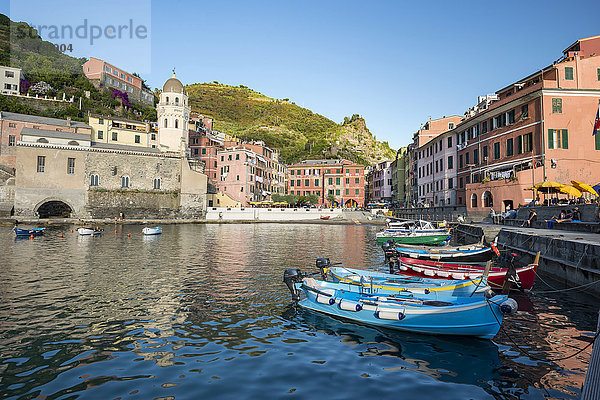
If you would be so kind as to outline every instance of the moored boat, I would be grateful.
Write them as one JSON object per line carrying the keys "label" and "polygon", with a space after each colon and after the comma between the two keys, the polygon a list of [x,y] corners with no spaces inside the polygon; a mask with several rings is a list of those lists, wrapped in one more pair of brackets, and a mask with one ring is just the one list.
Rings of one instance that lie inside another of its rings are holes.
{"label": "moored boat", "polygon": [[321,215],[320,218],[322,220],[329,220],[330,218],[330,217],[328,214],[327,216]]}
{"label": "moored boat", "polygon": [[[409,298],[398,296],[388,296],[360,291],[349,291],[339,286],[306,277],[297,268],[284,272],[284,281],[290,290],[294,301],[303,308],[347,319],[356,322],[398,330],[430,334],[475,336],[481,338],[490,339],[494,337],[500,328],[504,313],[516,312],[516,303],[505,295],[495,296],[489,299],[480,297],[449,297],[443,300],[431,300],[419,298]],[[301,300],[299,289],[304,294]]]}
{"label": "moored boat", "polygon": [[15,235],[21,237],[40,236],[44,234],[45,228],[41,228],[23,229],[15,227],[14,229]]}
{"label": "moored boat", "polygon": [[157,235],[162,234],[162,228],[160,227],[146,227],[142,229],[143,234],[146,235]]}
{"label": "moored boat", "polygon": [[77,229],[77,232],[81,235],[95,235],[100,234],[102,233],[104,229],[100,227],[81,227]]}
{"label": "moored boat", "polygon": [[339,282],[351,284],[357,286],[362,286],[370,290],[376,289],[389,294],[404,292],[409,292],[417,294],[431,294],[436,298],[452,296],[481,296],[489,293],[489,287],[484,276],[484,270],[482,270],[475,276],[454,280],[449,280],[433,279],[426,277],[407,276],[403,277],[396,274],[391,274],[380,272],[352,268],[338,267],[335,266],[327,268],[326,273],[330,276],[334,282]]}
{"label": "moored boat", "polygon": [[[479,276],[483,273],[484,269],[481,265],[473,264],[452,264],[433,261],[416,259],[404,257],[400,257],[396,266],[398,273],[403,275],[436,279],[447,280],[473,279]],[[534,263],[520,267],[515,267],[514,286],[519,289],[528,290],[532,288],[535,278],[538,265],[538,257]],[[487,280],[488,285],[495,290],[503,287],[509,268],[500,266],[491,266]]]}
{"label": "moored boat", "polygon": [[379,244],[389,241],[405,244],[422,245],[439,245],[449,240],[450,235],[447,229],[443,228],[435,228],[429,221],[415,220],[417,221],[394,222],[390,222],[385,230],[376,234],[377,240]]}
{"label": "moored boat", "polygon": [[427,259],[435,261],[472,262],[485,262],[492,258],[492,246],[477,248],[467,249],[427,248],[404,247],[397,245],[393,245],[386,242],[382,246],[387,258],[394,258],[407,257],[417,259]]}

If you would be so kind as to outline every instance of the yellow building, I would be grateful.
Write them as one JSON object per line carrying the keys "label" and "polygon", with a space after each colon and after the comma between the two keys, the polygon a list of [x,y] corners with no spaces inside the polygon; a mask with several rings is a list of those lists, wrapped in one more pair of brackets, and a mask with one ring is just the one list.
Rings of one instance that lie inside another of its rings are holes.
{"label": "yellow building", "polygon": [[89,114],[89,123],[92,129],[92,141],[102,143],[136,146],[147,148],[156,148],[158,145],[158,134],[154,126],[148,122],[143,122],[117,117],[110,117],[93,114]]}

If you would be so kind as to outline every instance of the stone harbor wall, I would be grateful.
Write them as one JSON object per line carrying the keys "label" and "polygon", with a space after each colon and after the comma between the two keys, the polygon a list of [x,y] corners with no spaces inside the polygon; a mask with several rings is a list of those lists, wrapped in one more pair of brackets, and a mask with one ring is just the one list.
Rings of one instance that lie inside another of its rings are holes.
{"label": "stone harbor wall", "polygon": [[178,216],[179,202],[179,193],[175,191],[163,193],[149,192],[123,191],[96,191],[92,190],[88,192],[88,198],[87,213],[89,217],[102,219],[103,218],[108,218],[112,219],[123,214],[124,218],[147,218],[151,219],[166,218],[175,218]]}
{"label": "stone harbor wall", "polygon": [[0,186],[0,218],[5,218],[10,217],[13,211],[14,203],[14,185],[7,185],[3,186]]}

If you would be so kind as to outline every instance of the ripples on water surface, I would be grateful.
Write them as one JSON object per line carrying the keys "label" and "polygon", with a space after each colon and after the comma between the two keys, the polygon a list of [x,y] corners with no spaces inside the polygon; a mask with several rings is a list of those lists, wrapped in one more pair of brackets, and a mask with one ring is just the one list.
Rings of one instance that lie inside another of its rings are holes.
{"label": "ripples on water surface", "polygon": [[[590,351],[572,359],[554,363],[536,361],[519,353],[502,332],[492,341],[400,333],[361,326],[293,308],[289,292],[282,281],[283,269],[294,267],[309,268],[320,255],[353,267],[381,266],[384,257],[373,240],[378,227],[288,224],[165,225],[162,237],[141,237],[141,226],[122,226],[115,235],[109,225],[101,238],[81,237],[66,227],[50,227],[42,238],[16,240],[9,227],[0,227],[0,397],[15,399],[91,399],[140,398],[192,399],[205,398],[233,399],[256,398],[382,398],[509,399],[578,398]],[[557,357],[589,343],[597,320],[597,298],[569,293],[558,295],[532,294],[518,298],[522,312],[505,320],[505,328],[516,340],[541,357]],[[537,290],[549,289],[538,281]]]}

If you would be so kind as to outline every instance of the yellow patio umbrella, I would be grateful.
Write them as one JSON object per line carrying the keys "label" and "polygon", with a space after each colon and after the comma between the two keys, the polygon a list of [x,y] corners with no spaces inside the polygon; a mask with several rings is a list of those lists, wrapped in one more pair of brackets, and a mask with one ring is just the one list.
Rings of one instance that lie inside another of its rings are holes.
{"label": "yellow patio umbrella", "polygon": [[558,187],[559,192],[570,195],[576,197],[580,197],[581,195],[581,191],[574,187],[570,185],[562,185],[559,189]]}
{"label": "yellow patio umbrella", "polygon": [[577,181],[572,180],[571,182],[573,186],[581,191],[585,191],[590,193],[598,197],[599,196],[597,192],[589,185],[588,184]]}
{"label": "yellow patio umbrella", "polygon": [[560,183],[555,181],[544,181],[542,182],[537,184],[532,187],[539,191],[545,193],[554,193],[558,192],[560,188],[564,185]]}

